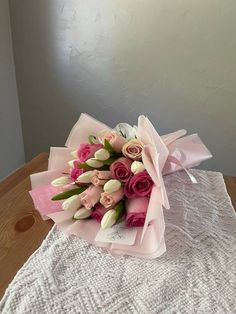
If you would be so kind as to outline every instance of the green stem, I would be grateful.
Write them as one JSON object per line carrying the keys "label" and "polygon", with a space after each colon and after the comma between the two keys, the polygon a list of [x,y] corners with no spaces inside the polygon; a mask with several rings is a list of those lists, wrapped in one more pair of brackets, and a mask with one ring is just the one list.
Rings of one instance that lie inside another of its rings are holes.
{"label": "green stem", "polygon": [[123,200],[121,200],[116,206],[114,209],[116,212],[116,221],[117,221],[124,215],[125,211],[125,205]]}
{"label": "green stem", "polygon": [[51,200],[56,201],[66,199],[74,195],[76,195],[81,193],[88,187],[80,187],[78,188],[72,189],[58,194],[54,196],[53,196]]}

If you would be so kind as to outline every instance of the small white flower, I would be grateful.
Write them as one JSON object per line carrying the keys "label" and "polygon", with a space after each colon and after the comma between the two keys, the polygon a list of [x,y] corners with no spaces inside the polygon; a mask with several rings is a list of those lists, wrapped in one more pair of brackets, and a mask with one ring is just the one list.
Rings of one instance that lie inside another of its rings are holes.
{"label": "small white flower", "polygon": [[101,227],[102,229],[106,229],[111,227],[116,223],[117,215],[116,211],[113,209],[106,212],[101,221]]}
{"label": "small white flower", "polygon": [[81,205],[81,203],[79,195],[74,195],[65,200],[62,204],[62,209],[65,210],[74,210],[78,209]]}
{"label": "small white flower", "polygon": [[71,181],[71,179],[70,178],[66,176],[61,176],[63,177],[60,177],[56,179],[51,182],[51,185],[55,186],[53,187],[63,186],[70,183]]}
{"label": "small white flower", "polygon": [[81,183],[90,183],[91,181],[91,176],[93,172],[93,170],[89,171],[87,171],[79,176],[76,180],[76,182]]}
{"label": "small white flower", "polygon": [[78,159],[77,150],[73,151],[72,150],[71,154],[73,157]]}
{"label": "small white flower", "polygon": [[74,160],[70,160],[68,163],[68,165],[72,168],[74,168],[74,161],[76,161],[76,159],[72,159]]}
{"label": "small white flower", "polygon": [[136,174],[145,170],[145,167],[143,163],[139,161],[134,161],[131,165],[131,172],[135,174]]}
{"label": "small white flower", "polygon": [[121,135],[127,139],[127,140],[134,139],[136,136],[137,130],[137,126],[134,125],[133,127],[130,125],[126,123],[120,123],[113,129],[116,131]]}
{"label": "small white flower", "polygon": [[78,220],[87,218],[91,216],[92,210],[89,210],[84,207],[80,208],[74,215],[74,219],[77,219]]}
{"label": "small white flower", "polygon": [[103,166],[104,164],[100,161],[97,160],[93,158],[91,158],[87,160],[86,163],[88,166],[95,168],[99,168]]}
{"label": "small white flower", "polygon": [[112,179],[107,182],[105,184],[103,188],[105,192],[112,193],[120,189],[121,185],[121,182],[120,181],[115,179]]}
{"label": "small white flower", "polygon": [[104,159],[104,161],[108,159],[109,159],[110,155],[110,154],[106,149],[102,148],[100,149],[99,150],[95,152],[94,157],[99,160],[103,161]]}

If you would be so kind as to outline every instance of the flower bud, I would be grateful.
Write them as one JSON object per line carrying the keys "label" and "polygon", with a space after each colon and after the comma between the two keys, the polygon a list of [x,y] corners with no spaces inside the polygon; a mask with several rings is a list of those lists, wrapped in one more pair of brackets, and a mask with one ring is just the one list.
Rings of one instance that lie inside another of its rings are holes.
{"label": "flower bud", "polygon": [[99,150],[95,152],[94,157],[99,160],[104,161],[108,159],[109,159],[110,155],[110,154],[106,149],[102,148],[100,149]]}
{"label": "flower bud", "polygon": [[115,192],[120,189],[121,185],[121,182],[120,181],[115,179],[113,179],[109,180],[109,181],[105,183],[104,188],[103,188],[105,192],[111,193]]}
{"label": "flower bud", "polygon": [[100,161],[97,160],[93,158],[91,158],[87,160],[86,163],[88,166],[95,168],[99,168],[103,166],[104,164]]}
{"label": "flower bud", "polygon": [[77,150],[73,151],[72,150],[71,154],[74,158],[78,159],[78,157]]}
{"label": "flower bud", "polygon": [[81,219],[85,219],[91,216],[92,212],[92,210],[89,210],[84,207],[80,208],[74,215],[74,219],[80,220]]}
{"label": "flower bud", "polygon": [[113,209],[105,213],[101,221],[101,228],[104,229],[110,228],[112,226],[116,223],[117,215],[116,211]]}
{"label": "flower bud", "polygon": [[132,173],[136,174],[145,170],[144,164],[142,162],[138,161],[134,161],[131,166],[131,169]]}
{"label": "flower bud", "polygon": [[63,186],[67,184],[71,183],[71,179],[70,178],[66,176],[61,176],[63,177],[60,177],[56,179],[51,182],[51,185],[55,186],[53,187]]}
{"label": "flower bud", "polygon": [[72,168],[74,168],[74,161],[76,161],[76,159],[72,159],[74,160],[70,160],[68,163],[68,165]]}
{"label": "flower bud", "polygon": [[74,195],[65,200],[62,204],[62,209],[65,210],[74,210],[78,209],[81,205],[81,203],[79,195]]}
{"label": "flower bud", "polygon": [[85,172],[79,176],[76,180],[77,183],[91,183],[91,176],[93,172],[94,171],[88,171],[86,172]]}

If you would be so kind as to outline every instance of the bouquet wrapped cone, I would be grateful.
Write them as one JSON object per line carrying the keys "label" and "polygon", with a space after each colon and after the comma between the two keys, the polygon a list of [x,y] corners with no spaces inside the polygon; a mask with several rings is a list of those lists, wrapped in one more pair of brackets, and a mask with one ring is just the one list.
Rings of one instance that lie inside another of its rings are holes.
{"label": "bouquet wrapped cone", "polygon": [[[30,193],[36,208],[44,219],[52,219],[60,230],[66,234],[78,236],[94,245],[109,250],[112,254],[129,255],[145,258],[155,258],[163,254],[166,250],[164,235],[165,227],[163,208],[169,209],[169,203],[166,189],[163,180],[163,176],[179,170],[185,170],[194,184],[196,181],[187,168],[198,165],[203,161],[212,157],[210,153],[197,134],[186,136],[186,131],[182,130],[162,136],[159,135],[147,117],[139,116],[137,127],[132,127],[126,124],[119,124],[114,130],[86,114],[81,114],[80,118],[71,131],[64,147],[51,147],[47,171],[31,175],[32,189]],[[135,235],[132,244],[112,240],[100,241],[96,237],[102,225],[112,229],[117,219],[122,219],[126,215],[127,221],[126,226],[132,230],[134,224]],[[98,143],[94,144],[93,151],[86,149],[86,144],[92,135],[92,139],[103,139]],[[109,142],[117,158],[113,159],[113,154],[102,144]],[[84,145],[83,154],[76,154],[79,144]],[[140,189],[140,200],[135,196],[137,185]],[[137,209],[137,215],[132,221],[132,211]],[[145,182],[145,195],[142,195],[142,183]],[[59,197],[66,195],[67,200]],[[84,185],[91,183],[89,187]],[[73,171],[70,169],[74,165]]]}

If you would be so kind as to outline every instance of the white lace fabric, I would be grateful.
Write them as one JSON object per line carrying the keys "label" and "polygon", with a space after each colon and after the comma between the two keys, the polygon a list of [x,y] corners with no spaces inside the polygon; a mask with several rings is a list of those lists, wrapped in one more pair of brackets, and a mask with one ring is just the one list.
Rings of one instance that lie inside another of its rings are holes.
{"label": "white lace fabric", "polygon": [[148,260],[125,256],[116,257],[100,248],[94,247],[78,237],[72,236],[68,237],[54,227],[50,232],[40,247],[29,259],[19,271],[10,285],[0,303],[0,312],[4,314],[15,313],[51,313],[55,314],[68,313],[196,313],[236,313],[235,297],[236,293],[236,216],[229,197],[226,191],[223,178],[220,173],[198,170],[191,170],[192,174],[196,177],[198,184],[193,184],[186,183],[187,177],[182,171],[165,177],[171,209],[165,212],[166,229],[165,236],[167,251],[164,255],[154,260]]}

